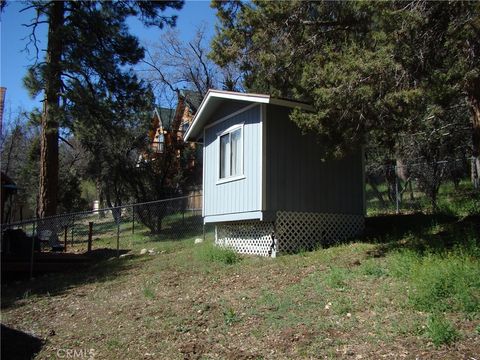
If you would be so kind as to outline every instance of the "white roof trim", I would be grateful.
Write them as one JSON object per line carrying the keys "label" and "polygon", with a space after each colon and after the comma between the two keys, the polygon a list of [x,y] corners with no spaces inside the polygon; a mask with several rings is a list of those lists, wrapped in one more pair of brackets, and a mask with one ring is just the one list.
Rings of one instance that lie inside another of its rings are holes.
{"label": "white roof trim", "polygon": [[153,113],[153,116],[157,116],[159,120],[159,128],[160,126],[163,130],[163,124],[162,120],[158,111],[158,109],[156,106]]}
{"label": "white roof trim", "polygon": [[184,137],[184,141],[188,141],[193,131],[198,127],[199,121],[212,98],[217,98],[229,100],[234,100],[257,103],[270,104],[293,108],[298,108],[309,111],[313,111],[313,107],[305,103],[283,99],[273,98],[269,95],[261,94],[254,94],[215,90],[209,90],[207,94],[200,105],[191,125]]}

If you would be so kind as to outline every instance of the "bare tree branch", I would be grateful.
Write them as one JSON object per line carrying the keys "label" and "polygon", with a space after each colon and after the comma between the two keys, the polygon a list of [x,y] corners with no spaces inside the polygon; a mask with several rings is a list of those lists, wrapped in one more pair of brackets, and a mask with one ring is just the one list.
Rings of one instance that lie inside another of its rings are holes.
{"label": "bare tree branch", "polygon": [[149,45],[146,54],[146,59],[142,61],[148,67],[142,70],[142,76],[154,86],[164,86],[164,90],[177,93],[181,88],[193,89],[203,95],[211,88],[227,88],[231,90],[235,89],[241,76],[239,71],[235,72],[234,69],[223,69],[216,65],[208,56],[209,50],[209,40],[206,35],[205,25],[200,25],[191,40],[183,42],[180,38],[178,32],[172,31],[167,32],[161,37],[159,42]]}

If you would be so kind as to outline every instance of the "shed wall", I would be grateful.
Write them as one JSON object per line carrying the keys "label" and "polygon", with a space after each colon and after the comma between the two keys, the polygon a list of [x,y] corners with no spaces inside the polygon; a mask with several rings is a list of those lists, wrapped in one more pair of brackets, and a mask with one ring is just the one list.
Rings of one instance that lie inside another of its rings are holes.
{"label": "shed wall", "polygon": [[270,213],[281,211],[314,212],[348,214],[363,214],[364,210],[362,150],[359,150],[350,156],[340,160],[334,160],[322,161],[322,149],[314,135],[303,135],[300,130],[289,118],[289,112],[286,108],[268,104],[266,118],[264,124],[266,135],[266,210]]}
{"label": "shed wall", "polygon": [[210,122],[210,123],[214,122],[219,119],[223,118],[231,114],[244,108],[250,104],[243,101],[233,100],[229,100],[229,101],[221,103],[220,105],[215,108],[214,113]]}
{"label": "shed wall", "polygon": [[[205,129],[204,148],[204,212],[205,222],[213,221],[211,216],[232,215],[228,220],[241,220],[245,218],[242,214],[252,219],[252,213],[260,210],[261,173],[260,169],[261,153],[261,131],[260,104],[245,111]],[[219,150],[217,134],[233,126],[244,122],[243,139],[243,165],[245,178],[228,182],[218,183],[219,177]],[[226,115],[233,113],[238,110],[238,104],[234,104],[230,109],[224,108],[212,119],[211,124],[220,118],[219,114]],[[243,106],[250,105],[244,103]]]}

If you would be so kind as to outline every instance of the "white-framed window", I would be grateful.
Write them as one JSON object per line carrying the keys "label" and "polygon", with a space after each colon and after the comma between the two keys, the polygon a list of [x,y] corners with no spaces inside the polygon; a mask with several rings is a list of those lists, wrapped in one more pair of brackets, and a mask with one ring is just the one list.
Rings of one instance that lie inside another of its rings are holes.
{"label": "white-framed window", "polygon": [[156,138],[156,149],[158,153],[162,153],[164,152],[164,148],[165,144],[164,143],[165,139],[164,138],[164,134],[159,134]]}
{"label": "white-framed window", "polygon": [[219,181],[226,180],[231,180],[243,177],[243,124],[239,124],[231,127],[228,129],[218,134],[219,153],[218,176]]}

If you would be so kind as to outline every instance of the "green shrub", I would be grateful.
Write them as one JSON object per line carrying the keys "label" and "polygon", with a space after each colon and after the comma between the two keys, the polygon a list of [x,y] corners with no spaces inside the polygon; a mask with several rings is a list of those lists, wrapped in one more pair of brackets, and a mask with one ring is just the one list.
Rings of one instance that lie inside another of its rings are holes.
{"label": "green shrub", "polygon": [[439,346],[443,344],[449,345],[453,343],[460,338],[459,334],[451,322],[444,318],[441,314],[435,313],[428,318],[426,331],[427,335],[431,340],[435,346]]}
{"label": "green shrub", "polygon": [[477,198],[476,200],[472,201],[465,205],[463,210],[466,215],[476,215],[480,214],[480,203]]}
{"label": "green shrub", "polygon": [[199,248],[198,253],[203,260],[222,263],[227,265],[231,265],[237,263],[242,259],[240,255],[234,251],[228,248],[219,247],[209,243],[208,243],[203,246]]}

